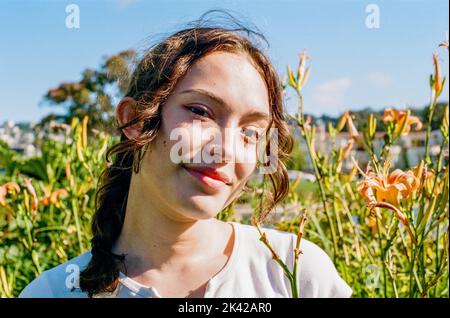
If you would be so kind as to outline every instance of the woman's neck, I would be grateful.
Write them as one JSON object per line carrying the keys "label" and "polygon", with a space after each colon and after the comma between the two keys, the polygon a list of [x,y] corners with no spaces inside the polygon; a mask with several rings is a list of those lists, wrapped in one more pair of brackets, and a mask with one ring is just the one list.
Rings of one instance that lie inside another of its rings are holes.
{"label": "woman's neck", "polygon": [[127,255],[126,260],[127,270],[132,266],[134,272],[141,272],[152,269],[163,270],[172,270],[193,264],[200,263],[222,252],[221,248],[224,242],[224,223],[214,218],[203,220],[178,219],[173,215],[178,215],[169,207],[155,204],[154,199],[150,203],[148,194],[140,193],[143,187],[134,186],[132,182],[127,203],[126,215],[122,231],[112,250],[117,254],[123,253]]}

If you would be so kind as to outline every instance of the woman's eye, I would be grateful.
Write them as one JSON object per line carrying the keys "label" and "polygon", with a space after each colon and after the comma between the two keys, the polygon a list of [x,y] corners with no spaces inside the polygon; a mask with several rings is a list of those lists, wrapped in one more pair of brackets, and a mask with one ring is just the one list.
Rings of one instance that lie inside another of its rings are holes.
{"label": "woman's eye", "polygon": [[188,107],[189,110],[196,115],[203,117],[209,116],[208,112],[200,108],[194,107]]}
{"label": "woman's eye", "polygon": [[257,142],[259,139],[260,135],[258,130],[256,129],[244,129],[244,137],[246,141],[255,142]]}

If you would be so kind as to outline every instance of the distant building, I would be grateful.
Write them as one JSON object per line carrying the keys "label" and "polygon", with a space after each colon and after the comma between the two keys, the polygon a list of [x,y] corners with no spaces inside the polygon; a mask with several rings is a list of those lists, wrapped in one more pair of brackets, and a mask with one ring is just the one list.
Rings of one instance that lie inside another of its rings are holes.
{"label": "distant building", "polygon": [[14,121],[9,120],[0,125],[0,140],[3,140],[10,148],[26,157],[39,156],[41,153],[36,144],[36,140],[46,138],[63,142],[65,142],[65,134],[62,132],[55,133],[52,128],[57,122],[50,122],[49,129],[40,131],[37,136],[33,129],[35,123],[29,122],[15,123]]}
{"label": "distant building", "polygon": [[34,156],[38,154],[39,152],[34,143],[35,141],[35,136],[33,130],[33,123],[24,123],[16,124],[13,120],[9,120],[0,125],[0,139],[4,141],[10,148],[27,157]]}

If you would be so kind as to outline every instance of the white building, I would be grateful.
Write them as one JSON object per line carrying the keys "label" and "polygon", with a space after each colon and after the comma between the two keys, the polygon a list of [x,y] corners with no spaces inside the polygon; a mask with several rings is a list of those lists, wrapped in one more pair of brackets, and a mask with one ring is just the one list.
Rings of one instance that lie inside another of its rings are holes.
{"label": "white building", "polygon": [[22,154],[27,157],[38,155],[39,152],[34,143],[35,141],[35,136],[33,130],[34,123],[24,123],[16,124],[13,120],[9,120],[0,125],[0,139],[4,141],[10,148]]}

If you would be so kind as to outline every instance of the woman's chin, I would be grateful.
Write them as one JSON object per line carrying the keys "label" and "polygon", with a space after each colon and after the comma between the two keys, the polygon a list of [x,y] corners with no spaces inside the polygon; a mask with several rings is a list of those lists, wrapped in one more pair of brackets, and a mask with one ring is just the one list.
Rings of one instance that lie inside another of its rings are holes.
{"label": "woman's chin", "polygon": [[[184,211],[184,215],[193,219],[202,220],[209,219],[218,214],[221,210],[219,203],[221,201],[216,198],[212,197],[205,196],[201,196],[191,197],[193,196],[187,198],[180,204],[180,208]],[[181,199],[181,197],[178,198]]]}
{"label": "woman's chin", "polygon": [[218,193],[212,194],[205,193],[203,188],[194,180],[184,172],[181,172],[180,180],[176,182],[173,188],[176,190],[169,194],[173,196],[172,199],[178,201],[174,204],[186,213],[182,213],[190,218],[199,219],[208,219],[213,217],[222,210],[223,205],[228,198],[223,191],[219,191]]}

